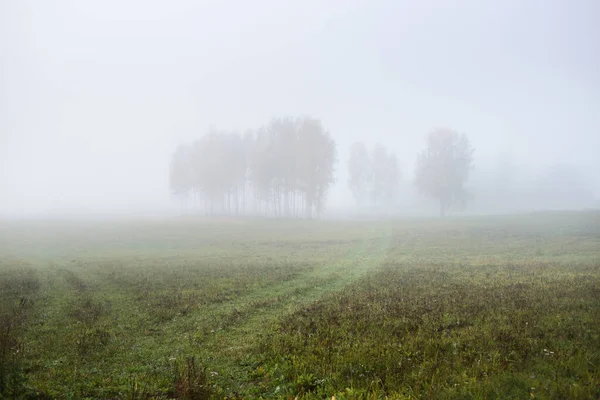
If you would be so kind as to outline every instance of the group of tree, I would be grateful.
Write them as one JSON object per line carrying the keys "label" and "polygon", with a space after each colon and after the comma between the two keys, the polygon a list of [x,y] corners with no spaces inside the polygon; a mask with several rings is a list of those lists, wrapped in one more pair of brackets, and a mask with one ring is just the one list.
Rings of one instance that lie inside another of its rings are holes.
{"label": "group of tree", "polygon": [[[309,218],[322,215],[328,192],[335,180],[336,144],[319,120],[307,117],[274,119],[259,129],[242,134],[211,130],[194,142],[180,145],[173,155],[170,166],[170,187],[173,194],[180,198],[183,210],[201,210],[210,215],[256,215]],[[438,201],[440,213],[443,217],[451,208],[463,209],[469,197],[465,184],[473,165],[473,150],[466,135],[447,129],[436,129],[426,137],[426,148],[418,155],[414,183],[419,192]],[[369,151],[364,143],[358,142],[352,145],[347,166],[349,174],[348,186],[359,206],[394,206],[400,179],[400,171],[397,156],[381,145],[376,145]]]}
{"label": "group of tree", "polygon": [[396,155],[391,152],[389,154],[385,147],[379,144],[377,145],[369,152],[366,145],[362,142],[357,142],[352,145],[348,162],[348,170],[349,174],[348,185],[359,207],[372,206],[393,206],[400,180],[400,172]]}
{"label": "group of tree", "polygon": [[[470,196],[465,187],[470,171],[473,166],[473,150],[466,135],[444,128],[432,130],[426,138],[426,147],[418,156],[415,172],[415,184],[420,193],[436,200],[439,204],[440,215],[444,216],[451,208],[464,209]],[[349,176],[348,185],[359,207],[366,205],[393,205],[400,177],[400,173],[396,155],[388,152],[382,145],[376,145],[370,153],[362,141],[352,145],[348,162],[348,168]]]}
{"label": "group of tree", "polygon": [[250,214],[283,217],[296,217],[309,218],[323,214],[327,193],[334,181],[334,167],[336,159],[336,144],[319,120],[307,117],[276,119],[255,131],[250,131],[244,134],[223,132],[212,129],[204,136],[192,143],[181,145],[173,155],[170,167],[170,185],[172,193],[179,197],[183,208],[188,210],[192,207],[204,210],[207,214],[234,215]]}
{"label": "group of tree", "polygon": [[[258,215],[282,217],[309,218],[322,215],[328,192],[335,180],[336,144],[319,120],[307,117],[274,119],[257,130],[239,134],[212,129],[196,141],[179,146],[173,155],[170,166],[170,185],[172,193],[180,198],[183,210],[200,210],[213,215]],[[473,149],[466,135],[446,128],[432,130],[426,137],[424,149],[418,154],[413,184],[418,193],[437,201],[441,217],[452,211],[462,211],[475,192],[477,200],[473,206],[481,212],[492,212],[546,208],[588,207],[594,204],[594,195],[582,173],[568,165],[558,164],[537,175],[527,174],[505,154],[500,157],[492,170],[485,172],[485,168],[472,182],[473,194],[465,187],[473,166]],[[397,204],[401,173],[396,155],[379,144],[369,150],[362,141],[351,145],[347,166],[349,176],[347,184],[359,208],[393,209]]]}

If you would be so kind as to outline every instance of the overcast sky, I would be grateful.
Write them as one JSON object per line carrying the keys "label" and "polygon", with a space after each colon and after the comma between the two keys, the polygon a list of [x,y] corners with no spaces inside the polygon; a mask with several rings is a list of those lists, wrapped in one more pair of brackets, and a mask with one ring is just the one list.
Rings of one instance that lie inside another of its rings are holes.
{"label": "overcast sky", "polygon": [[167,164],[176,145],[202,135],[210,126],[239,131],[258,127],[273,117],[309,115],[320,118],[339,144],[338,183],[332,193],[331,204],[342,203],[347,196],[345,168],[348,148],[353,141],[380,142],[398,154],[405,179],[410,180],[416,153],[422,148],[427,131],[442,125],[467,134],[476,150],[476,163],[495,158],[501,152],[510,152],[518,162],[534,167],[561,161],[600,170],[600,0],[410,1],[183,1],[102,1],[0,0],[0,209],[5,213],[60,212],[71,208],[90,211],[162,208],[170,204]]}

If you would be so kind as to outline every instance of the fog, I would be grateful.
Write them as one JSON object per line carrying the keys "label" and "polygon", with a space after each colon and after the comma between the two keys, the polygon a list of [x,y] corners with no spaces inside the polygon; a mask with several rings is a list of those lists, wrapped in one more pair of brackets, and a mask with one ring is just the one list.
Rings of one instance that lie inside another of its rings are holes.
{"label": "fog", "polygon": [[311,117],[319,120],[336,143],[335,183],[330,187],[325,205],[327,216],[356,212],[356,202],[348,186],[348,159],[353,142],[364,142],[369,149],[379,143],[397,156],[401,179],[395,200],[384,208],[386,213],[411,214],[437,213],[436,202],[419,194],[413,185],[417,156],[425,147],[427,134],[440,126],[467,135],[473,150],[473,168],[465,185],[471,194],[465,213],[499,213],[554,209],[582,209],[600,206],[600,3],[595,0],[559,1],[342,1],[147,1],[40,1],[0,0],[0,216],[118,214],[179,214],[180,204],[169,187],[169,166],[177,147],[200,138],[212,129],[243,133],[257,130],[276,117]]}

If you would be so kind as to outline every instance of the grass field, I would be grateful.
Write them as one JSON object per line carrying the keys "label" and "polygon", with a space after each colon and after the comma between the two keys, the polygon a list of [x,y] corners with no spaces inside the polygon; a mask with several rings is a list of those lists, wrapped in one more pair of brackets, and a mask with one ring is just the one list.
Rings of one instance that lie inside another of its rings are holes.
{"label": "grass field", "polygon": [[101,398],[106,399],[189,398],[424,398],[542,398],[575,399],[600,398],[600,212],[585,212],[449,219],[413,219],[363,222],[238,219],[178,219],[99,222],[3,222],[0,226],[0,398]]}

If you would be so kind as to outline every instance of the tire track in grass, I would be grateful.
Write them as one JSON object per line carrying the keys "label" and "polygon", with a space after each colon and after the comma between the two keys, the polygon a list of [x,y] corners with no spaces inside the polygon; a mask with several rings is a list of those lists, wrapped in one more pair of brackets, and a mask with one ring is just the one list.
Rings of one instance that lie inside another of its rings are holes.
{"label": "tire track in grass", "polygon": [[[261,340],[261,333],[266,333],[275,329],[277,321],[283,316],[317,301],[325,295],[341,290],[351,283],[365,276],[367,272],[378,266],[385,260],[390,242],[389,227],[386,227],[387,235],[378,237],[371,232],[358,249],[353,249],[342,259],[314,270],[294,280],[256,291],[240,297],[212,311],[213,313],[218,312],[237,310],[240,317],[225,328],[214,332],[198,341],[198,347],[192,351],[199,356],[210,370],[218,373],[217,378],[221,387],[228,387],[232,390],[239,389],[248,376],[249,370],[243,364],[253,352]],[[254,307],[262,301],[266,307]],[[271,304],[270,299],[279,299]]]}
{"label": "tire track in grass", "polygon": [[[98,367],[110,375],[118,377],[125,365],[129,374],[144,383],[148,378],[152,363],[161,364],[163,359],[172,357],[197,356],[200,364],[220,374],[211,378],[219,387],[232,392],[243,388],[247,385],[249,373],[253,368],[246,363],[255,352],[262,333],[272,332],[281,317],[318,300],[324,295],[341,290],[347,285],[361,278],[371,269],[377,267],[386,255],[389,247],[389,235],[382,237],[382,227],[375,227],[364,235],[358,245],[345,252],[337,250],[332,252],[332,261],[320,267],[311,268],[290,280],[280,282],[244,293],[232,300],[199,308],[185,316],[179,316],[147,334],[127,336],[126,330],[140,332],[138,324],[145,322],[135,316],[136,311],[124,306],[132,300],[127,293],[112,293],[109,299],[114,306],[113,315],[131,315],[131,321],[121,322],[127,327],[114,330],[119,336],[120,343],[108,350],[107,357],[111,361]],[[61,308],[67,307],[67,297],[61,296]],[[122,364],[115,364],[114,359],[120,359]]]}

